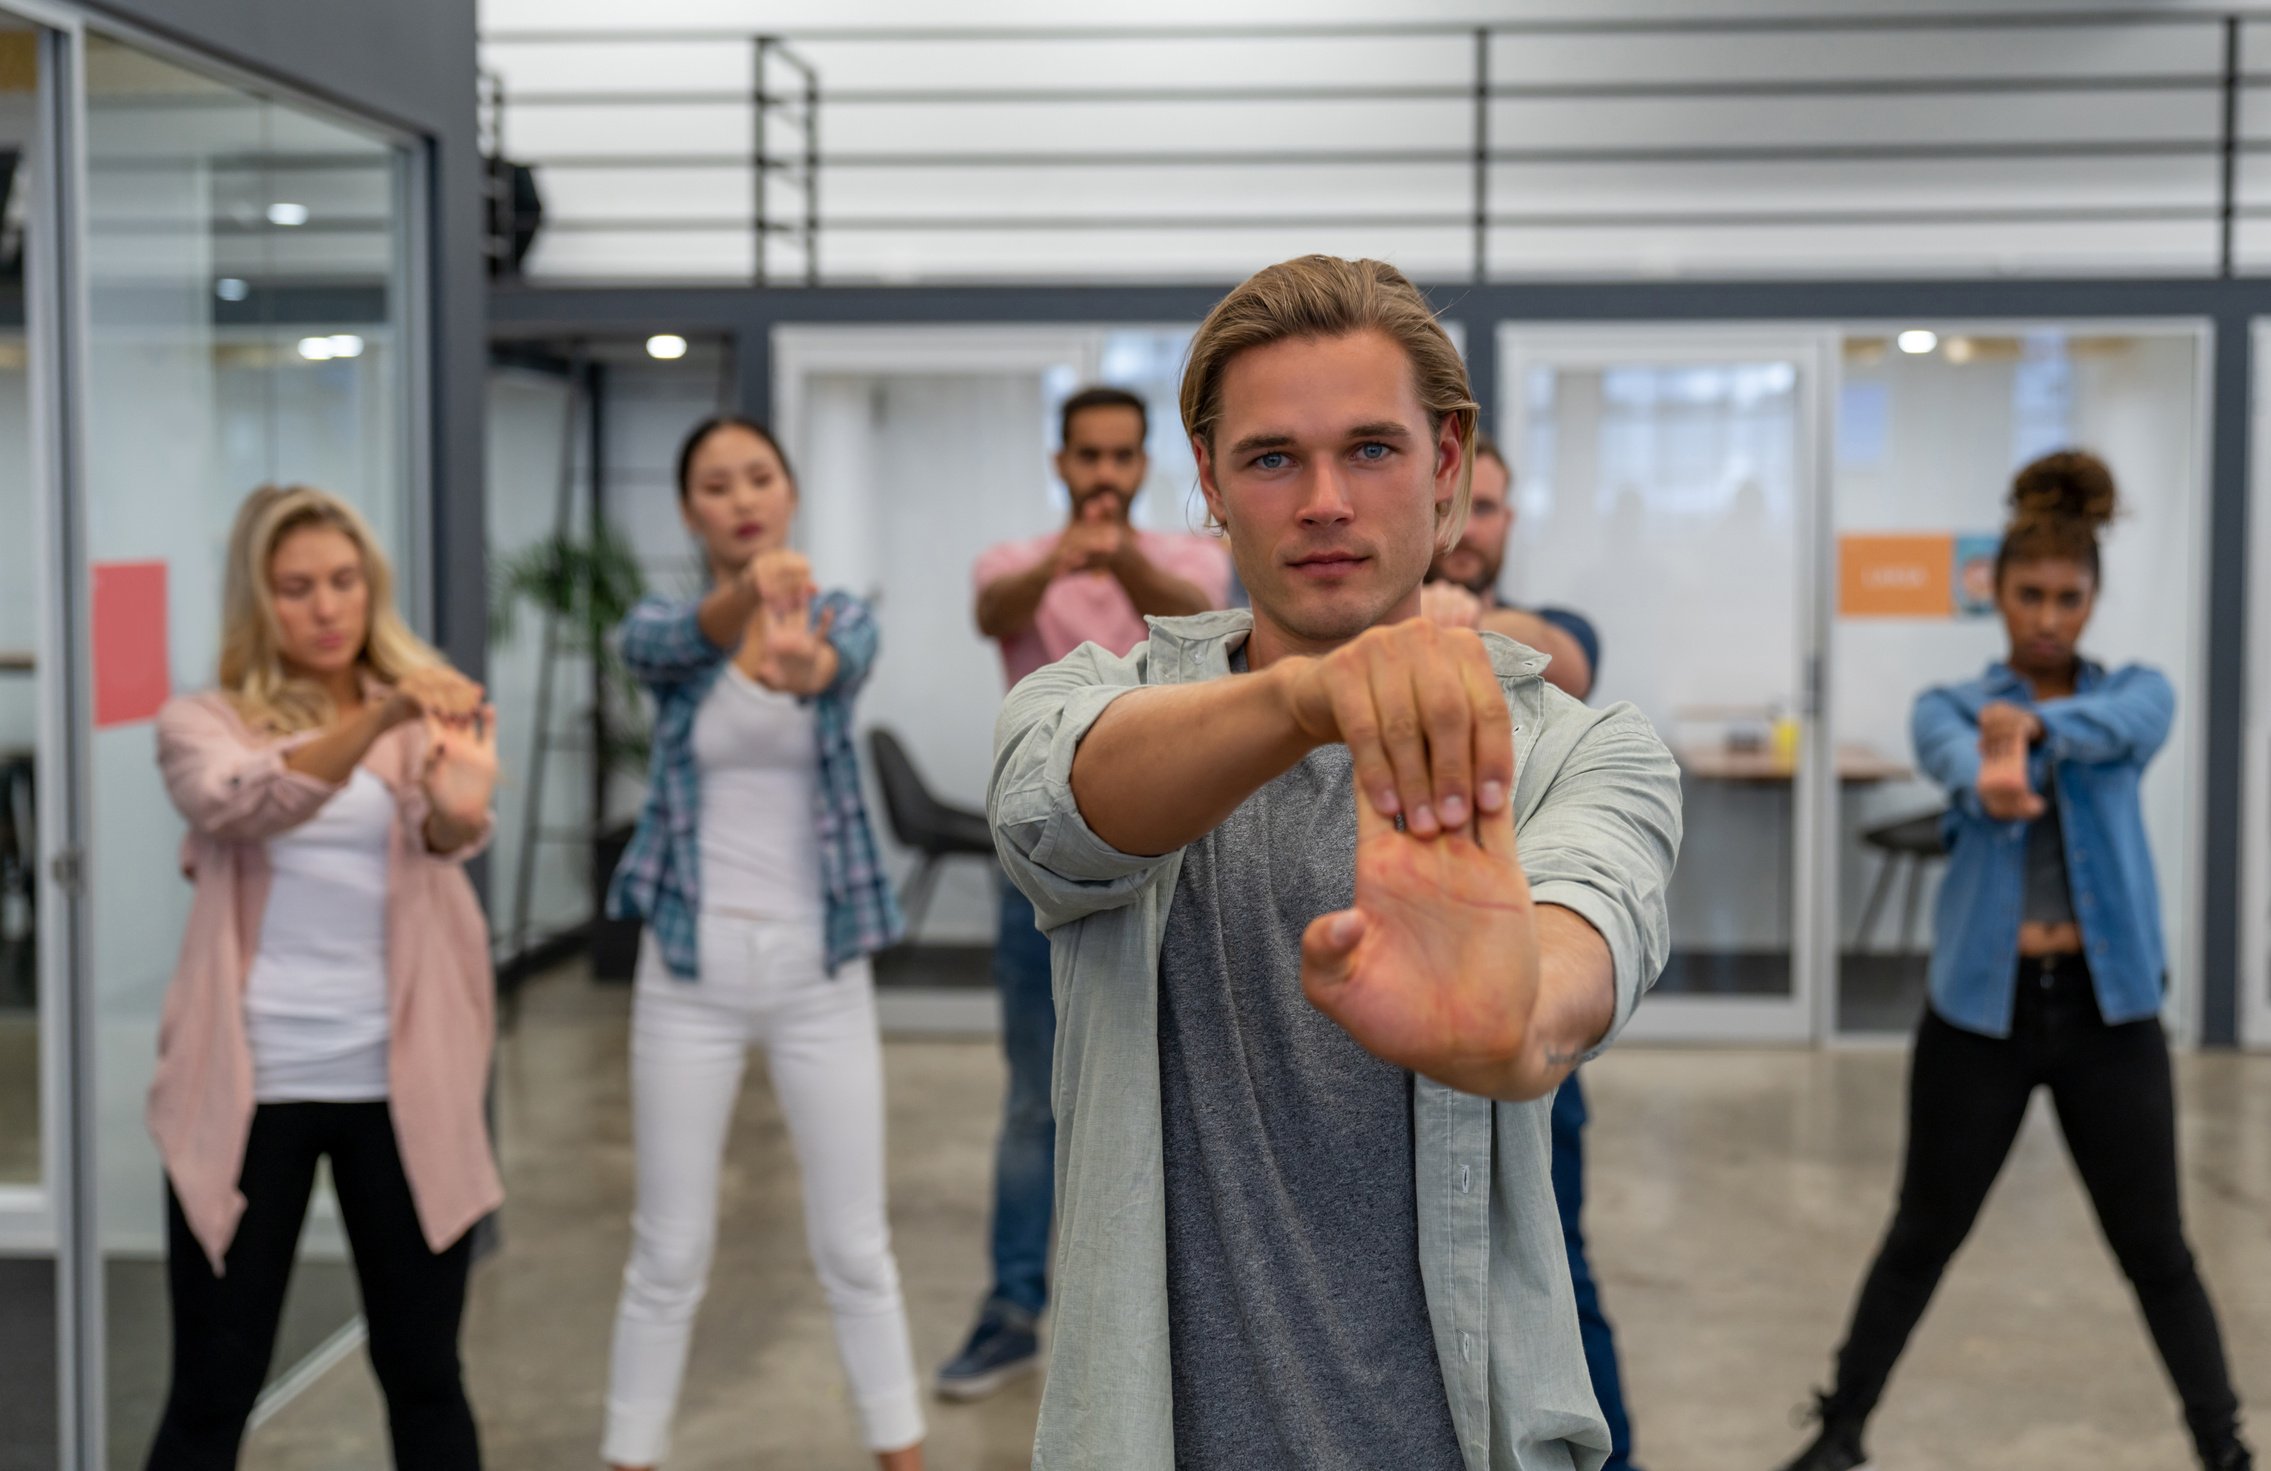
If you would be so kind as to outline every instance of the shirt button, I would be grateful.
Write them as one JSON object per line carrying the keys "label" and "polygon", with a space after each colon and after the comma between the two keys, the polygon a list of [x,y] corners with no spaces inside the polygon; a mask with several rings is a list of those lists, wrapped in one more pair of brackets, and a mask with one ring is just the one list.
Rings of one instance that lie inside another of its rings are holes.
{"label": "shirt button", "polygon": [[1471,1171],[1469,1166],[1461,1166],[1460,1185],[1462,1192],[1467,1192],[1471,1190]]}
{"label": "shirt button", "polygon": [[1460,1342],[1462,1361],[1471,1361],[1471,1350],[1472,1340],[1471,1335],[1462,1334]]}

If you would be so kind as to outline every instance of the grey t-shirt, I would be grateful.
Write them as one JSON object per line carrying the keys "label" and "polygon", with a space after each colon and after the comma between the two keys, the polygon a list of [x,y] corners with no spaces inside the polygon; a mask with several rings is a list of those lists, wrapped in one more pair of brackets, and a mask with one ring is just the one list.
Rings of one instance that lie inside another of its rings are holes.
{"label": "grey t-shirt", "polygon": [[1220,828],[1186,849],[1160,953],[1159,1029],[1175,1463],[1195,1470],[1462,1471],[1418,1266],[1410,1073],[1374,1058],[1306,1000],[1299,981],[1301,934],[1312,918],[1353,903],[1355,817],[1347,748],[1325,747],[1245,801]]}

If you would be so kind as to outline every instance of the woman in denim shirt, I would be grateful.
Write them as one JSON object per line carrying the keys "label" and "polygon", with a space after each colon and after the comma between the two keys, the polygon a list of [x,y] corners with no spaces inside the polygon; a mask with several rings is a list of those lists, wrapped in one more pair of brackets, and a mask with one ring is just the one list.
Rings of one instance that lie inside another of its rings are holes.
{"label": "woman in denim shirt", "polygon": [[680,511],[706,553],[712,587],[698,601],[647,600],[619,630],[621,655],[657,702],[650,800],[609,893],[609,913],[646,920],[634,1000],[631,1053],[637,1180],[632,1249],[616,1321],[603,1457],[619,1469],[660,1463],[714,1246],[722,1154],[750,1046],[761,1045],[801,1171],[807,1234],[863,1435],[884,1471],[920,1471],[923,1416],[886,1212],[881,1054],[868,956],[897,939],[904,928],[869,827],[852,740],[852,703],[873,661],[877,635],[865,604],[843,593],[816,594],[805,559],[787,547],[797,488],[778,445],[760,424],[726,417],[697,426],[679,454]]}
{"label": "woman in denim shirt", "polygon": [[2110,671],[2077,655],[2100,583],[2099,532],[2116,511],[2116,486],[2103,462],[2083,452],[2058,452],[2022,468],[2012,490],[2013,517],[1996,562],[1996,592],[2012,652],[1977,680],[1924,692],[1912,722],[1920,765],[1948,790],[1950,866],[1939,893],[1929,1004],[1914,1045],[1905,1169],[1895,1218],[1860,1293],[1832,1392],[1820,1399],[1821,1434],[1788,1471],[1848,1471],[1865,1463],[1861,1430],[1950,1258],[1965,1238],[2015,1138],[2034,1088],[2048,1086],[2070,1151],[2179,1396],[2202,1466],[2217,1471],[2251,1467],[2216,1319],[2182,1230],[2170,1058],[2158,1017],[2165,975],[2158,895],[2138,794],[2143,771],[2168,735],[2175,697],[2165,676],[2141,665]]}

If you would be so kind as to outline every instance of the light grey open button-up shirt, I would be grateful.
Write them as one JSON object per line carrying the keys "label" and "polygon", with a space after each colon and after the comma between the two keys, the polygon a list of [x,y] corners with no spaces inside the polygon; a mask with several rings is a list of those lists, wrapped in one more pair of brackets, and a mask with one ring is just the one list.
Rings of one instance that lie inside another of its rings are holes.
{"label": "light grey open button-up shirt", "polygon": [[[1112,700],[1135,688],[1224,677],[1252,625],[1247,611],[1150,620],[1151,639],[1121,659],[1088,644],[1019,683],[1000,714],[988,808],[1002,861],[1051,938],[1058,1025],[1055,1059],[1058,1245],[1051,1358],[1033,1455],[1036,1471],[1174,1471],[1158,1037],[1158,960],[1182,855],[1143,857],[1116,851],[1086,825],[1069,786],[1076,746]],[[1453,1422],[1469,1471],[1597,1471],[1610,1443],[1588,1381],[1550,1176],[1550,1101],[1497,1103],[1416,1078],[1413,1102],[1420,1269]],[[1669,946],[1665,896],[1681,833],[1679,771],[1647,721],[1628,705],[1594,712],[1542,681],[1545,657],[1496,635],[1484,635],[1515,722],[1517,839],[1534,901],[1574,910],[1604,936],[1615,962],[1615,1035],[1664,964]]]}

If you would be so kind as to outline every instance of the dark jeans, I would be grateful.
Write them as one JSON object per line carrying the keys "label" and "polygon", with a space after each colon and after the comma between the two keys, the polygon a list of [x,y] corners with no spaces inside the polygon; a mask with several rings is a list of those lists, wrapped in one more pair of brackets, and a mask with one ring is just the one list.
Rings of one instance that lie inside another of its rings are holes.
{"label": "dark jeans", "polygon": [[2157,1018],[2109,1026],[2102,1020],[2086,965],[2073,958],[2057,963],[2021,962],[2010,1038],[1995,1039],[1961,1030],[1928,1011],[1919,1028],[1912,1059],[1907,1153],[1896,1216],[1859,1295],[1827,1413],[1858,1425],[1877,1405],[1889,1375],[1952,1255],[1964,1240],[2014,1141],[2033,1089],[2048,1086],[2067,1144],[2107,1240],[2133,1289],[2196,1440],[2216,1446],[2231,1435],[2238,1410],[2215,1317],[2182,1230],[2170,1057]]}
{"label": "dark jeans", "polygon": [[994,1282],[990,1296],[1038,1315],[1047,1306],[1055,1131],[1051,1087],[1056,1020],[1053,1000],[1049,940],[1038,931],[1031,901],[1004,879],[993,971],[1003,1011],[1003,1043],[1008,1072],[1008,1089],[996,1157],[992,1236]]}
{"label": "dark jeans", "polygon": [[150,1471],[225,1471],[236,1466],[249,1415],[268,1375],[286,1291],[320,1156],[328,1156],[369,1330],[369,1355],[386,1400],[396,1467],[418,1471],[477,1471],[480,1461],[475,1424],[462,1384],[458,1339],[470,1259],[471,1233],[437,1255],[424,1240],[397,1148],[386,1102],[263,1104],[255,1112],[239,1184],[248,1204],[225,1257],[225,1274],[216,1277],[169,1187],[168,1285],[172,1311],[173,1380],[148,1464]]}
{"label": "dark jeans", "polygon": [[1624,1401],[1613,1331],[1604,1313],[1589,1263],[1581,1227],[1584,1194],[1583,1129],[1589,1117],[1578,1077],[1574,1072],[1556,1092],[1551,1111],[1552,1177],[1575,1294],[1583,1347],[1592,1386],[1611,1436],[1612,1449],[1602,1471],[1630,1471],[1633,1440]]}

